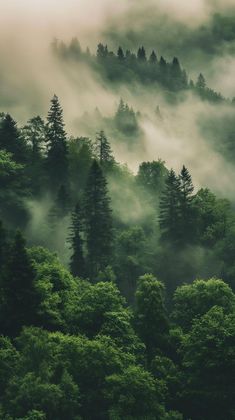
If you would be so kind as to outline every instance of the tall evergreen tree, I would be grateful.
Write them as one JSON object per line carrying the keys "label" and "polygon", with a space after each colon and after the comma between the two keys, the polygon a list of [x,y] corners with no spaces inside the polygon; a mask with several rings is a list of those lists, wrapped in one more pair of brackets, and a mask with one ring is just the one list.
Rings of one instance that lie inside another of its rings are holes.
{"label": "tall evergreen tree", "polygon": [[149,62],[152,64],[156,64],[157,62],[157,56],[154,50],[153,50],[149,58]]}
{"label": "tall evergreen tree", "polygon": [[70,232],[69,241],[71,245],[72,253],[70,261],[70,270],[73,275],[79,277],[84,278],[86,274],[85,266],[85,262],[83,250],[83,240],[82,236],[83,228],[83,217],[80,205],[78,202],[72,214],[72,219],[70,228]]}
{"label": "tall evergreen tree", "polygon": [[146,60],[146,52],[144,47],[143,46],[139,48],[137,54],[137,58],[141,61],[145,62]]}
{"label": "tall evergreen tree", "polygon": [[85,195],[85,224],[87,244],[88,259],[88,263],[91,279],[94,280],[98,272],[104,270],[107,265],[110,265],[110,261],[112,253],[112,221],[109,195],[108,197],[107,183],[100,166],[95,159],[90,170]]}
{"label": "tall evergreen tree", "polygon": [[10,336],[14,336],[17,335],[22,327],[35,324],[36,320],[37,303],[38,301],[35,286],[35,272],[31,261],[27,253],[25,246],[25,241],[20,232],[17,232],[13,243],[10,249],[3,282],[3,300],[0,311],[1,315],[1,319],[0,321],[2,332]]}
{"label": "tall evergreen tree", "polygon": [[18,163],[25,163],[27,160],[27,151],[28,151],[26,143],[22,135],[20,137],[20,133],[17,127],[17,124],[12,117],[8,114],[6,114],[1,121],[0,128],[0,149],[4,149],[8,152],[12,153],[14,160]]}
{"label": "tall evergreen tree", "polygon": [[63,112],[59,102],[58,98],[55,94],[51,101],[51,106],[48,114],[47,123],[47,169],[52,190],[53,189],[57,188],[62,184],[66,185],[68,176],[68,148],[66,138],[66,133],[64,129]]}
{"label": "tall evergreen tree", "polygon": [[201,89],[205,89],[206,87],[206,81],[204,76],[200,73],[200,75],[198,77],[196,85],[196,88]]}
{"label": "tall evergreen tree", "polygon": [[180,182],[173,169],[171,169],[167,178],[166,181],[165,189],[162,195],[160,203],[160,219],[159,217],[161,232],[162,230],[162,238],[175,241],[179,239],[179,235],[180,211],[179,207],[180,203]]}
{"label": "tall evergreen tree", "polygon": [[121,61],[123,61],[125,57],[124,54],[123,49],[120,47],[119,46],[117,53],[118,59]]}
{"label": "tall evergreen tree", "polygon": [[192,196],[194,189],[191,176],[189,172],[184,165],[179,176],[180,182],[180,204],[181,232],[182,240],[186,240],[192,237],[193,233],[193,208],[192,204],[193,196]]}
{"label": "tall evergreen tree", "polygon": [[99,163],[102,167],[103,168],[107,169],[111,165],[114,163],[114,159],[112,153],[111,147],[109,142],[104,132],[105,131],[101,131],[97,134],[95,146],[95,150]]}

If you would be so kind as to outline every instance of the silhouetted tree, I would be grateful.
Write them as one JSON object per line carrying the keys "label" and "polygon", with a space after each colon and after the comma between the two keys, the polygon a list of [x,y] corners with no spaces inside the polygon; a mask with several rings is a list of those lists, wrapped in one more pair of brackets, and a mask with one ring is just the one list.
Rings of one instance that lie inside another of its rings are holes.
{"label": "silhouetted tree", "polygon": [[162,237],[171,240],[178,240],[179,238],[180,209],[179,207],[180,203],[180,182],[173,169],[171,169],[167,178],[166,181],[165,189],[162,194],[160,204],[160,216],[159,218],[160,222],[160,226],[162,233]]}
{"label": "silhouetted tree", "polygon": [[118,59],[121,61],[123,61],[125,57],[124,54],[123,49],[120,47],[119,46],[117,53]]}
{"label": "silhouetted tree", "polygon": [[79,277],[84,278],[86,274],[84,254],[83,249],[84,241],[82,236],[83,230],[83,218],[81,208],[78,202],[72,214],[72,219],[70,228],[70,232],[69,241],[71,245],[72,254],[70,260],[70,270],[73,275]]}
{"label": "silhouetted tree", "polygon": [[58,98],[55,94],[51,101],[51,106],[48,114],[47,123],[47,169],[51,186],[54,192],[62,184],[66,185],[68,178],[68,150],[66,138],[66,134],[64,129],[63,112],[59,102]]}
{"label": "silhouetted tree", "polygon": [[17,232],[13,243],[9,251],[8,260],[6,266],[6,270],[3,281],[3,298],[0,312],[1,314],[1,328],[4,333],[10,336],[14,336],[17,335],[23,326],[32,325],[35,323],[36,319],[37,304],[38,300],[35,285],[35,271],[29,256],[25,247],[25,241],[20,232]]}
{"label": "silhouetted tree", "polygon": [[26,143],[22,135],[20,137],[20,133],[17,127],[17,124],[12,117],[8,114],[6,114],[1,121],[0,126],[0,149],[4,149],[8,152],[12,153],[14,160],[18,163],[26,163],[28,156],[28,151]]}
{"label": "silhouetted tree", "polygon": [[92,280],[95,280],[95,276],[108,265],[110,265],[110,261],[112,253],[112,222],[110,204],[110,200],[108,196],[107,183],[100,166],[95,159],[90,170],[85,195],[85,223],[87,243],[88,259],[88,266]]}
{"label": "silhouetted tree", "polygon": [[112,153],[111,147],[109,142],[104,132],[105,131],[100,131],[97,135],[95,145],[95,150],[99,163],[103,168],[107,169],[110,165],[114,163],[114,159]]}

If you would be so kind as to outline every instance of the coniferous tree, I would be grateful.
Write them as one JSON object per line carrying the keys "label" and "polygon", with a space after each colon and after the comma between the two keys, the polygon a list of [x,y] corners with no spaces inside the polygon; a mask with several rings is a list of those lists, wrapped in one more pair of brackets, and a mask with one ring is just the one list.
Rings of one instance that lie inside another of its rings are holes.
{"label": "coniferous tree", "polygon": [[25,247],[25,241],[20,232],[17,232],[13,243],[10,249],[3,282],[3,301],[0,313],[1,313],[1,318],[0,322],[2,331],[9,336],[13,336],[17,335],[22,327],[35,324],[36,320],[36,315],[38,300],[35,287],[35,272],[32,263]]}
{"label": "coniferous tree", "polygon": [[117,53],[118,59],[121,61],[123,61],[125,57],[124,54],[123,49],[120,47],[119,46]]}
{"label": "coniferous tree", "polygon": [[206,81],[203,75],[200,72],[200,76],[199,74],[198,79],[196,84],[196,88],[201,89],[205,89],[206,87]]}
{"label": "coniferous tree", "polygon": [[192,204],[193,196],[192,196],[194,189],[191,176],[189,172],[184,165],[179,176],[180,182],[180,203],[181,233],[182,239],[186,240],[193,236],[193,208]]}
{"label": "coniferous tree", "polygon": [[114,160],[110,144],[104,132],[105,131],[101,131],[97,134],[95,146],[95,150],[99,164],[104,168],[106,169],[111,166],[114,162]]}
{"label": "coniferous tree", "polygon": [[0,125],[0,149],[4,149],[8,152],[12,153],[14,160],[18,163],[24,163],[27,161],[28,153],[27,146],[23,136],[20,136],[20,133],[17,127],[17,124],[9,114],[5,114],[3,118]]}
{"label": "coniferous tree", "polygon": [[91,279],[94,280],[99,271],[103,271],[106,266],[110,265],[110,261],[112,252],[112,221],[109,195],[108,197],[107,183],[100,166],[95,159],[90,170],[85,195],[85,226],[87,243],[88,263]]}
{"label": "coniferous tree", "polygon": [[48,114],[47,125],[47,169],[52,190],[56,189],[63,184],[66,185],[68,178],[68,150],[66,138],[66,134],[64,129],[63,112],[59,102],[58,98],[55,94],[51,101],[51,106]]}
{"label": "coniferous tree", "polygon": [[160,83],[165,84],[167,83],[168,78],[168,74],[167,74],[168,72],[167,63],[165,59],[161,56],[159,63],[160,77]]}
{"label": "coniferous tree", "polygon": [[145,60],[146,62],[146,52],[144,47],[143,46],[139,48],[137,53],[137,57],[139,60],[144,62]]}
{"label": "coniferous tree", "polygon": [[70,228],[70,232],[69,241],[71,245],[72,253],[70,260],[70,270],[73,275],[79,277],[84,278],[86,274],[85,265],[85,261],[84,257],[83,248],[84,242],[82,237],[83,227],[83,217],[81,208],[78,202],[72,214],[72,219]]}
{"label": "coniferous tree", "polygon": [[154,50],[153,50],[149,58],[149,62],[152,64],[156,64],[157,62],[157,56]]}
{"label": "coniferous tree", "polygon": [[165,189],[162,195],[160,203],[160,219],[159,217],[161,232],[162,230],[162,238],[175,241],[179,239],[179,235],[180,211],[179,207],[180,203],[180,182],[173,169],[171,169],[167,178],[166,181]]}

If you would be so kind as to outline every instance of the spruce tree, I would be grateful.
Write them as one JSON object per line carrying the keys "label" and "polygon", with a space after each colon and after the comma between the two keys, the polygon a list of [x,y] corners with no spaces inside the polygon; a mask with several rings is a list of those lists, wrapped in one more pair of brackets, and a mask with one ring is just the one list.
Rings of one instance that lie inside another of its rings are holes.
{"label": "spruce tree", "polygon": [[137,54],[137,58],[141,61],[145,62],[146,60],[146,54],[145,49],[143,46],[139,48]]}
{"label": "spruce tree", "polygon": [[95,145],[95,150],[99,164],[103,167],[101,168],[108,169],[114,163],[114,159],[112,153],[111,147],[109,142],[104,132],[105,131],[100,131],[97,135]]}
{"label": "spruce tree", "polygon": [[35,271],[25,248],[25,241],[20,232],[17,232],[12,245],[10,249],[3,282],[3,303],[1,309],[1,321],[0,321],[2,332],[7,335],[14,336],[18,334],[23,326],[35,325],[36,319],[36,315],[38,299],[35,287]]}
{"label": "spruce tree", "polygon": [[70,232],[69,241],[71,245],[72,254],[70,260],[70,270],[73,275],[79,277],[84,278],[86,274],[85,266],[85,262],[83,250],[84,242],[82,237],[83,229],[83,218],[81,208],[78,202],[72,214],[72,219],[70,228]]}
{"label": "spruce tree", "polygon": [[206,81],[203,75],[200,72],[200,76],[199,74],[197,81],[196,86],[197,89],[202,89],[202,90],[206,88]]}
{"label": "spruce tree", "polygon": [[0,149],[4,149],[8,152],[12,153],[14,160],[18,163],[26,163],[28,155],[27,153],[28,151],[26,143],[22,135],[20,137],[20,133],[17,127],[17,124],[14,120],[9,114],[6,114],[1,121],[0,128]]}
{"label": "spruce tree", "polygon": [[157,62],[157,57],[155,51],[153,50],[149,58],[149,62],[152,64],[156,64]]}
{"label": "spruce tree", "polygon": [[180,182],[173,169],[171,169],[167,178],[166,181],[165,189],[162,195],[160,203],[160,219],[159,217],[161,232],[162,230],[162,238],[169,240],[176,241],[179,239],[179,231],[180,215],[179,211],[180,199]]}
{"label": "spruce tree", "polygon": [[189,172],[184,165],[179,176],[180,182],[180,204],[181,234],[183,240],[186,241],[192,237],[193,233],[193,202],[192,204],[194,187],[193,185],[191,176]]}
{"label": "spruce tree", "polygon": [[90,170],[85,195],[85,226],[87,243],[88,261],[88,265],[91,279],[94,280],[99,271],[103,271],[108,264],[109,266],[112,253],[112,221],[109,195],[108,197],[107,183],[100,166],[95,159]]}
{"label": "spruce tree", "polygon": [[47,123],[47,169],[51,188],[55,191],[63,184],[66,185],[68,178],[68,148],[66,138],[66,134],[64,129],[63,112],[59,102],[58,98],[55,94],[51,101],[51,106],[48,114]]}
{"label": "spruce tree", "polygon": [[121,61],[123,61],[125,57],[124,54],[123,49],[120,47],[119,46],[117,53],[118,59]]}

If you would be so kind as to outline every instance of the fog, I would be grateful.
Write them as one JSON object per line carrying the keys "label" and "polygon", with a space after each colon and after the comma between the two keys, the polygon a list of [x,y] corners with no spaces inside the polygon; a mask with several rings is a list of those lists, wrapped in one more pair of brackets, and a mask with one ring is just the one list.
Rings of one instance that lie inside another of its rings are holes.
{"label": "fog", "polygon": [[[225,40],[222,32],[220,38],[216,37],[216,47],[212,39],[206,49],[199,35],[202,25],[208,40],[210,38],[213,16],[217,13],[235,18],[234,1],[206,0],[179,1],[169,0],[149,0],[145,1],[123,0],[116,2],[108,0],[48,0],[10,0],[0,4],[0,90],[0,111],[10,112],[20,125],[25,123],[33,115],[40,114],[45,117],[49,106],[50,99],[55,92],[58,96],[64,109],[67,133],[75,135],[85,135],[83,128],[79,128],[74,122],[86,111],[92,112],[97,106],[104,116],[112,116],[121,97],[142,114],[140,125],[142,132],[141,146],[133,150],[128,150],[114,138],[110,139],[118,160],[129,165],[132,170],[136,172],[140,161],[161,158],[166,161],[166,165],[177,170],[184,164],[189,167],[197,187],[208,186],[220,194],[233,196],[235,191],[235,173],[233,165],[225,160],[203,134],[200,129],[199,121],[201,116],[210,115],[215,118],[222,114],[231,114],[231,108],[226,104],[214,106],[188,95],[183,102],[175,106],[169,105],[162,94],[145,87],[124,85],[114,89],[105,83],[100,76],[84,63],[62,64],[51,53],[50,45],[53,39],[57,38],[67,42],[76,35],[84,48],[88,46],[95,52],[97,43],[101,40],[116,49],[121,42],[124,48],[131,47],[136,50],[139,44],[146,45],[148,51],[155,46],[159,53],[170,59],[179,53],[182,64],[193,78],[201,71],[207,76],[211,87],[231,98],[235,95],[234,75],[235,59],[233,52],[235,36]],[[163,122],[156,121],[154,110],[159,103],[164,116]],[[95,123],[92,127],[94,137],[97,130]],[[222,45],[226,54],[221,56]]]}

